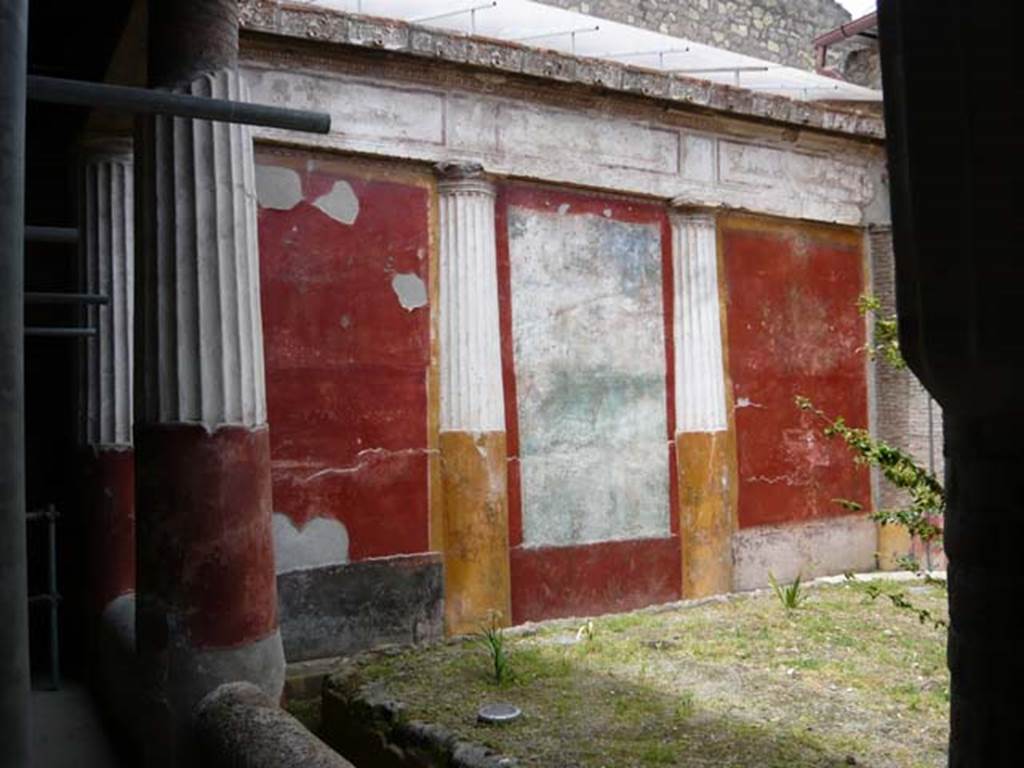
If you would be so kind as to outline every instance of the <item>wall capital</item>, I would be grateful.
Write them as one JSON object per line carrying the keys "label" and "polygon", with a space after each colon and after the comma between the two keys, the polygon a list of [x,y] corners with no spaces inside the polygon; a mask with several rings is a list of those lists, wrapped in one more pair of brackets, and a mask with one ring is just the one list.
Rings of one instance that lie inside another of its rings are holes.
{"label": "wall capital", "polygon": [[676,197],[670,199],[668,203],[670,219],[684,219],[696,224],[703,223],[714,224],[715,220],[721,209],[717,207],[698,206],[693,203],[692,199],[685,197]]}
{"label": "wall capital", "polygon": [[481,163],[474,161],[466,161],[450,160],[440,162],[434,165],[435,172],[439,180],[438,187],[440,192],[450,194],[470,193],[494,195],[494,186],[488,179]]}

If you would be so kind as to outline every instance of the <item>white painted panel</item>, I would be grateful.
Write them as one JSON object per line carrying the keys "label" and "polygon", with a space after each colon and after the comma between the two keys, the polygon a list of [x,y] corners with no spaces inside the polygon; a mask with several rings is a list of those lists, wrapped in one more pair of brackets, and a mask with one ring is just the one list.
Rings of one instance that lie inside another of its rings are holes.
{"label": "white painted panel", "polygon": [[368,140],[424,143],[440,145],[444,142],[443,94],[427,90],[400,88],[320,75],[270,70],[249,70],[247,74],[253,101],[300,109],[326,109],[331,115],[333,133]]}
{"label": "white painted panel", "polygon": [[681,169],[683,178],[693,181],[708,183],[713,183],[715,179],[715,141],[713,137],[685,134],[682,139],[683,153],[682,165]]}
{"label": "white painted panel", "polygon": [[598,119],[589,114],[510,103],[501,106],[498,118],[498,137],[500,150],[505,153],[548,158],[564,155],[585,157],[595,164],[612,167],[622,167],[674,175],[678,170],[678,137],[675,131],[650,127],[642,124],[609,116]]}
{"label": "white painted panel", "polygon": [[518,403],[524,542],[527,546],[562,545],[669,535],[668,462],[666,425],[665,360],[660,230],[656,225],[618,222],[601,216],[543,212],[512,207],[508,220],[512,294],[512,324]]}
{"label": "white painted panel", "polygon": [[269,70],[259,63],[244,67],[256,101],[330,112],[333,121],[330,134],[318,135],[254,127],[256,137],[325,149],[428,162],[459,160],[481,162],[489,173],[669,199],[682,198],[692,206],[727,207],[780,216],[852,225],[887,217],[887,191],[884,180],[884,158],[880,152],[851,144],[837,149],[833,157],[800,152],[785,144],[774,147],[717,135],[680,131],[673,126],[633,121],[604,111],[565,109],[451,88],[445,92],[380,83],[343,74]]}

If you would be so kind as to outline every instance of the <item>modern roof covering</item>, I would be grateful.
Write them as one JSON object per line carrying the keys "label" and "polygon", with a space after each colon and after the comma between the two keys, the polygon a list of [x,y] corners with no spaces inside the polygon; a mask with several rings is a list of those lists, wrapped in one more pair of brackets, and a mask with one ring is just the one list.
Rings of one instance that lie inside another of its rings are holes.
{"label": "modern roof covering", "polygon": [[400,20],[472,36],[485,37],[663,71],[806,101],[881,101],[881,92],[807,71],[585,14],[560,9],[529,0],[297,0],[294,4]]}

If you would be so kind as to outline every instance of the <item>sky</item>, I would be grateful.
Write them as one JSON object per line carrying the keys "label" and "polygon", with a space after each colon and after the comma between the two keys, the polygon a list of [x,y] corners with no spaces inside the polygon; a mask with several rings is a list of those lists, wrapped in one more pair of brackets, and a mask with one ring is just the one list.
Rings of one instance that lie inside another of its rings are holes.
{"label": "sky", "polygon": [[849,11],[854,19],[858,18],[875,10],[876,6],[876,0],[837,0],[841,5]]}

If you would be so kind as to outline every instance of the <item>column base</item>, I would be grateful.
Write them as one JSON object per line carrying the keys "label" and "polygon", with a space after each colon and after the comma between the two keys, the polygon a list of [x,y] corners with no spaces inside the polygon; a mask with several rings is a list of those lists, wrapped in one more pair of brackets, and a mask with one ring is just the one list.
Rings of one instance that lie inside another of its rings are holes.
{"label": "column base", "polygon": [[144,720],[153,730],[145,735],[147,765],[192,766],[191,723],[195,706],[208,693],[226,682],[250,681],[276,700],[282,694],[285,662],[276,616],[276,587],[271,528],[271,492],[269,466],[269,436],[267,428],[221,427],[211,432],[199,424],[145,426],[136,430],[139,577],[136,621]]}
{"label": "column base", "polygon": [[445,614],[447,630],[451,635],[477,631],[493,612],[500,614],[501,624],[510,622],[510,583],[507,502],[506,435],[500,432],[479,433],[442,432],[439,439],[445,518]]}
{"label": "column base", "polygon": [[733,586],[732,536],[736,511],[736,479],[735,442],[730,431],[705,433],[679,433],[676,438],[680,516],[680,538],[682,546],[682,597],[695,598],[730,592]]}
{"label": "column base", "polygon": [[88,521],[87,525],[89,576],[90,612],[93,619],[97,621],[113,600],[135,590],[135,452],[129,447],[100,447],[87,448],[83,463],[86,468],[85,486]]}

